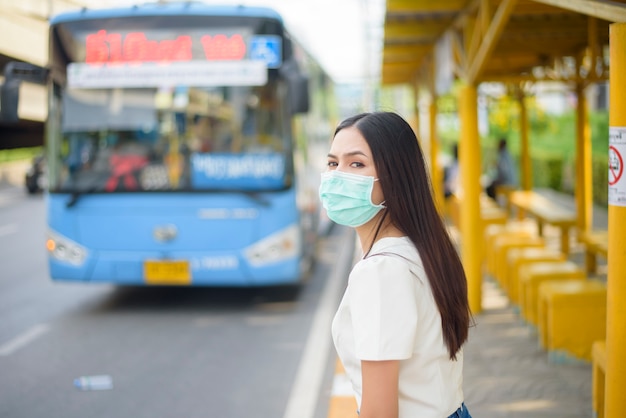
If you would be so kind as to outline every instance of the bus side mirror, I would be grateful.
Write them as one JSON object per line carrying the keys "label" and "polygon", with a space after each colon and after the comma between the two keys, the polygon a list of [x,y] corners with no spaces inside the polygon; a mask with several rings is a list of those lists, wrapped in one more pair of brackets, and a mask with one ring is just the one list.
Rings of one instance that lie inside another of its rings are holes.
{"label": "bus side mirror", "polygon": [[287,82],[288,91],[287,96],[288,103],[291,114],[306,113],[309,111],[310,104],[309,87],[309,78],[301,72],[297,63],[294,59],[288,59],[283,65],[279,71]]}
{"label": "bus side mirror", "polygon": [[45,85],[48,78],[49,70],[29,63],[19,62],[14,61],[7,64],[4,70],[4,82],[0,88],[0,121],[11,123],[17,123],[19,120],[18,110],[20,85],[22,81]]}
{"label": "bus side mirror", "polygon": [[304,113],[308,113],[310,106],[309,83],[309,78],[303,75],[298,75],[298,76],[291,78],[289,84],[289,97],[292,114]]}
{"label": "bus side mirror", "polygon": [[19,92],[20,80],[5,80],[5,81],[0,88],[0,121],[10,123],[17,123],[19,120],[18,112]]}

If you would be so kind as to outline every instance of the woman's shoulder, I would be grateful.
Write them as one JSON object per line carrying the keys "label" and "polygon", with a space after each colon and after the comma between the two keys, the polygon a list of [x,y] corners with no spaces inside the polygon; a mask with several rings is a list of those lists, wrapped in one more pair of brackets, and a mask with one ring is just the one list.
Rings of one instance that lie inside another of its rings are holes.
{"label": "woman's shoulder", "polygon": [[395,275],[411,275],[416,276],[421,280],[424,276],[424,271],[420,256],[416,248],[408,237],[386,237],[376,242],[369,253],[354,266],[353,273],[360,275],[369,275],[391,277]]}
{"label": "woman's shoulder", "polygon": [[422,268],[422,263],[420,255],[417,249],[409,237],[405,236],[400,237],[386,237],[379,240],[375,243],[366,258],[384,257],[399,258],[403,259],[407,262],[417,267]]}

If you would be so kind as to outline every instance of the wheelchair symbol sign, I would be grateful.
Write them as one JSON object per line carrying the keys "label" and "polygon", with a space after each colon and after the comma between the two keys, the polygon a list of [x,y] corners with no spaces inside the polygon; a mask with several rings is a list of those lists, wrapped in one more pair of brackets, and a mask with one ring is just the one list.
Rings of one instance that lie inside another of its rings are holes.
{"label": "wheelchair symbol sign", "polygon": [[282,62],[282,44],[280,36],[254,36],[250,42],[250,59],[262,61],[266,63],[268,68],[278,68]]}

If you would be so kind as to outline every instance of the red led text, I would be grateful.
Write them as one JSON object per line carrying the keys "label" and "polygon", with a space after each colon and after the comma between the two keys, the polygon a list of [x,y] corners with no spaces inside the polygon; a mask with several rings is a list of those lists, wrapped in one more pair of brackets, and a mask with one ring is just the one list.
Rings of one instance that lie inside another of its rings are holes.
{"label": "red led text", "polygon": [[[143,32],[132,32],[125,34],[108,32],[104,29],[86,36],[86,51],[85,62],[93,65],[105,64],[128,63],[189,61],[193,59],[192,36],[182,35],[174,39],[156,40],[148,39]],[[242,60],[246,54],[246,45],[242,36],[237,34],[230,36],[222,34],[205,35],[200,38],[205,60]]]}

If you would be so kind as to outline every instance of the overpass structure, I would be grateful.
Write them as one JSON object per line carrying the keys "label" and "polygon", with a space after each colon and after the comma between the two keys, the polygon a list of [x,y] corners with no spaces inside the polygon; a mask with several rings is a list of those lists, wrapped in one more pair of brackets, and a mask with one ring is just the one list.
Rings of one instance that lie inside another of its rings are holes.
{"label": "overpass structure", "polygon": [[[14,61],[31,63],[42,67],[46,65],[48,60],[48,19],[53,14],[95,5],[106,5],[106,0],[95,1],[81,0],[0,0],[0,85],[4,82],[4,73],[7,63]],[[43,144],[44,132],[44,122],[47,116],[46,106],[47,100],[47,94],[46,87],[30,83],[22,83],[20,90],[20,97],[18,113],[20,121],[16,124],[9,124],[0,122],[0,149],[38,146]]]}
{"label": "overpass structure", "polygon": [[[560,82],[577,95],[576,148],[576,188],[577,226],[580,232],[591,229],[592,192],[591,171],[591,139],[585,91],[591,84],[609,81],[610,92],[609,113],[610,135],[609,144],[622,132],[626,135],[626,1],[585,0],[386,0],[383,53],[381,74],[383,85],[405,84],[413,87],[416,95],[429,98],[429,120],[431,164],[434,190],[442,202],[441,171],[437,166],[438,143],[435,122],[437,114],[437,96],[450,92],[453,81],[462,84],[457,97],[461,129],[459,148],[463,195],[461,201],[461,234],[463,243],[481,243],[482,239],[479,204],[481,159],[478,128],[477,89],[482,82],[502,82],[517,96],[520,112],[521,164],[521,188],[528,190],[532,188],[528,125],[525,97],[532,93],[529,87],[539,81]],[[623,393],[626,388],[626,365],[621,358],[626,341],[626,309],[622,308],[626,295],[626,199],[612,199],[609,192],[609,257],[608,261],[606,417],[622,416]],[[478,245],[462,245],[462,257],[468,278],[470,305],[475,313],[481,311],[481,289],[482,279],[480,249]],[[626,191],[626,175],[620,186]]]}

